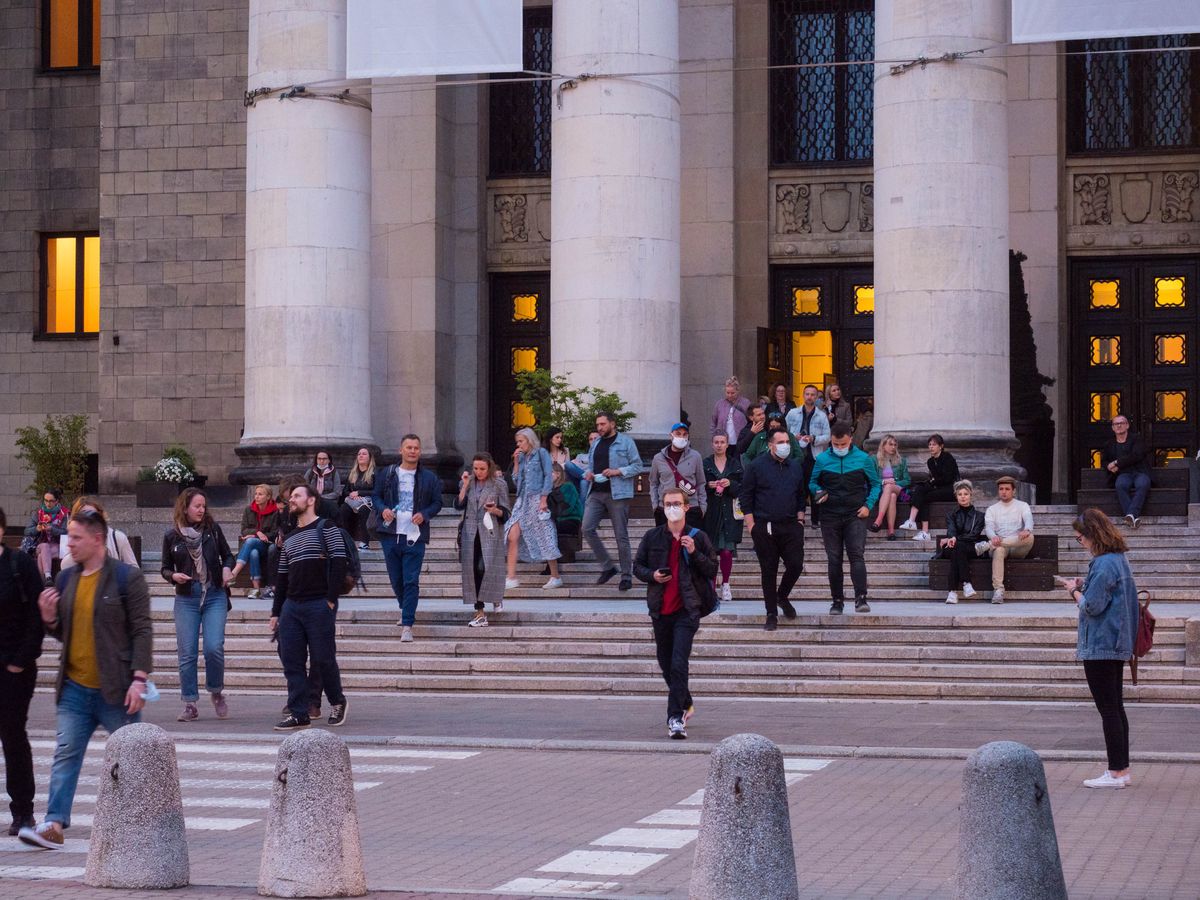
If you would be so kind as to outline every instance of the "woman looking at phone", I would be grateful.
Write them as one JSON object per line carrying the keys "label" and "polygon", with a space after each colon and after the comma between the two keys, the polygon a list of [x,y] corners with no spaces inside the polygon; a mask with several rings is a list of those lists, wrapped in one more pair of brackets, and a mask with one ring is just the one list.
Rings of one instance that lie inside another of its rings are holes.
{"label": "woman looking at phone", "polygon": [[505,552],[504,523],[510,508],[507,484],[490,454],[483,452],[474,455],[471,471],[462,472],[459,491],[455,501],[455,508],[463,510],[459,544],[464,603],[474,603],[475,616],[468,622],[468,627],[484,627],[489,624],[484,611],[486,602],[492,602],[493,612],[502,609],[505,575]]}

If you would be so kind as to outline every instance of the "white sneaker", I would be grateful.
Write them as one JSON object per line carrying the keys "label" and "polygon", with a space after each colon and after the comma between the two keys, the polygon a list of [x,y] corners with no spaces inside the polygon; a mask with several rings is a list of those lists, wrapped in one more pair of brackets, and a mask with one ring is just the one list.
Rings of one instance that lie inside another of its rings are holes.
{"label": "white sneaker", "polygon": [[519,580],[514,578],[506,578],[505,585],[505,590],[509,590],[519,588],[520,584]]}
{"label": "white sneaker", "polygon": [[403,642],[413,642],[414,638],[411,626],[403,626],[400,641]]}
{"label": "white sneaker", "polygon": [[246,595],[247,599],[259,599],[261,595],[261,590],[257,588],[252,588]]}
{"label": "white sneaker", "polygon": [[952,590],[948,592],[945,603],[950,604],[955,604],[959,603],[957,593]]}
{"label": "white sneaker", "polygon": [[963,597],[969,599],[976,595],[976,591],[970,582],[963,582]]}
{"label": "white sneaker", "polygon": [[467,623],[469,627],[477,628],[478,627],[486,627],[490,625],[486,617],[483,613],[479,613]]}
{"label": "white sneaker", "polygon": [[551,577],[541,588],[545,590],[563,588],[563,580],[559,577]]}
{"label": "white sneaker", "polygon": [[928,541],[932,540],[931,535],[926,531],[919,531],[914,539],[921,541]]}
{"label": "white sneaker", "polygon": [[981,556],[987,553],[991,549],[991,545],[990,541],[985,540],[975,543],[974,548],[976,554]]}
{"label": "white sneaker", "polygon": [[1117,777],[1112,775],[1111,771],[1105,771],[1102,775],[1096,778],[1084,780],[1083,785],[1089,788],[1100,788],[1123,789],[1128,786],[1129,782],[1126,776]]}
{"label": "white sneaker", "polygon": [[722,585],[721,592],[721,598],[723,602],[730,602],[732,599],[732,593],[730,584],[727,582]]}
{"label": "white sneaker", "polygon": [[1134,527],[1135,517],[1131,514],[1126,514],[1124,517],[1125,524],[1131,527]]}
{"label": "white sneaker", "polygon": [[1005,597],[1005,592],[1003,588],[993,590],[991,601],[992,604],[1003,604]]}
{"label": "white sneaker", "polygon": [[911,520],[906,520],[897,527],[903,530],[915,530],[917,526],[916,522]]}

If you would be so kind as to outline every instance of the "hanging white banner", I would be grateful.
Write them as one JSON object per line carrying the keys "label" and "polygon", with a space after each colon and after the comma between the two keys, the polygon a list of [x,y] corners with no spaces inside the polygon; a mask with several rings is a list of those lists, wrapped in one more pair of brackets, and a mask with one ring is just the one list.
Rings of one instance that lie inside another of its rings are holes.
{"label": "hanging white banner", "polygon": [[348,0],[347,39],[347,74],[349,78],[367,78],[522,71],[522,0]]}
{"label": "hanging white banner", "polygon": [[1200,32],[1200,0],[1012,0],[1012,39],[1014,43],[1026,43],[1093,38]]}

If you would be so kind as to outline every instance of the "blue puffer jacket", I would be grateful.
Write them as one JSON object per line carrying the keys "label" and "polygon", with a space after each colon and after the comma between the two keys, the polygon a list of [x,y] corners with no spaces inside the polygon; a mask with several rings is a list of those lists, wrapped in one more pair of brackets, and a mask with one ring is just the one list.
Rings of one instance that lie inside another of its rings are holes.
{"label": "blue puffer jacket", "polygon": [[1139,615],[1136,585],[1125,556],[1119,553],[1108,553],[1093,558],[1082,587],[1083,599],[1079,604],[1077,655],[1078,660],[1127,660],[1132,656]]}

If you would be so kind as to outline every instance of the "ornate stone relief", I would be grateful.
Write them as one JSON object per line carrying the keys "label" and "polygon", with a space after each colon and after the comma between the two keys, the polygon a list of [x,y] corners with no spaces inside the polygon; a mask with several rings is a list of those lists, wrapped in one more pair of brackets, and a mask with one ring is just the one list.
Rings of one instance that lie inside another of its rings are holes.
{"label": "ornate stone relief", "polygon": [[782,234],[798,234],[811,232],[810,211],[810,200],[811,190],[808,185],[782,184],[776,187],[776,232]]}
{"label": "ornate stone relief", "polygon": [[498,223],[501,243],[527,242],[529,237],[525,221],[526,217],[527,197],[523,194],[501,194],[494,197],[494,208],[498,215]]}
{"label": "ornate stone relief", "polygon": [[1075,193],[1077,200],[1079,224],[1088,225],[1098,224],[1105,225],[1111,224],[1110,197],[1110,178],[1106,175],[1080,175],[1075,178]]}
{"label": "ornate stone relief", "polygon": [[496,179],[488,184],[488,196],[487,259],[490,270],[516,270],[545,269],[549,264],[551,227],[550,216],[550,187],[548,178]]}
{"label": "ornate stone relief", "polygon": [[1200,175],[1194,172],[1166,172],[1163,177],[1163,190],[1162,219],[1163,223],[1193,222],[1192,206],[1194,194],[1200,181]]}
{"label": "ornate stone relief", "polygon": [[1200,156],[1189,155],[1164,158],[1066,159],[1068,182],[1071,188],[1067,248],[1086,251],[1121,250],[1143,253],[1149,250],[1178,250],[1200,244],[1200,228],[1196,228],[1195,198],[1200,186]]}
{"label": "ornate stone relief", "polygon": [[872,254],[873,234],[873,187],[871,169],[855,168],[843,170],[823,170],[800,174],[779,174],[771,178],[770,187],[772,201],[769,207],[770,225],[770,254],[773,259],[794,259],[837,256],[850,257],[868,257]]}

